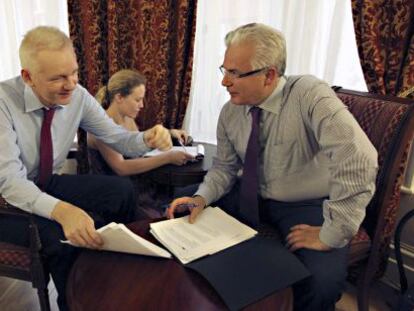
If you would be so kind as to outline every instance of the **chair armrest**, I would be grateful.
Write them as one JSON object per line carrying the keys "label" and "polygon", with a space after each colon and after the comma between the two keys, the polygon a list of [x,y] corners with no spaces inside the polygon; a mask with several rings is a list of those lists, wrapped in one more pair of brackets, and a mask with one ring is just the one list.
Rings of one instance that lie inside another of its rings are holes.
{"label": "chair armrest", "polygon": [[16,216],[21,217],[30,218],[31,214],[22,210],[11,205],[6,202],[5,204],[0,204],[0,216],[1,214],[3,215]]}
{"label": "chair armrest", "polygon": [[5,201],[3,197],[0,194],[0,216],[5,216],[22,217],[28,220],[29,247],[32,254],[38,256],[36,253],[41,249],[41,245],[39,233],[36,224],[34,220],[33,214],[24,211],[20,209],[13,206]]}

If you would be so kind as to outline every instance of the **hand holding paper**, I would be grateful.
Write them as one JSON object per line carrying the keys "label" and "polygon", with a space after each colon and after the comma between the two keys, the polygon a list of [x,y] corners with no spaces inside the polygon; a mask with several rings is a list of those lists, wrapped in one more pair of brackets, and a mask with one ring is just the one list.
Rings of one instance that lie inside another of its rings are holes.
{"label": "hand holding paper", "polygon": [[[199,160],[204,158],[205,150],[204,146],[200,144],[196,146],[185,146],[185,152],[193,157],[195,158],[193,159]],[[159,155],[169,151],[158,150],[160,149],[154,149],[144,154],[145,157],[150,157]],[[170,151],[184,151],[182,146],[175,146],[170,149]]]}

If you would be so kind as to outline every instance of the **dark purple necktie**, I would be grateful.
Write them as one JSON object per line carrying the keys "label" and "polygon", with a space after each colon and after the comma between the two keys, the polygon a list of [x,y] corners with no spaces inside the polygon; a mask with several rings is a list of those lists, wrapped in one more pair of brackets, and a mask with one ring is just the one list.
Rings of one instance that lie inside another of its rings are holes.
{"label": "dark purple necktie", "polygon": [[51,125],[55,110],[56,109],[49,109],[43,108],[44,117],[41,129],[40,142],[40,155],[39,168],[38,185],[43,191],[47,181],[52,174],[53,170],[53,146],[51,134]]}
{"label": "dark purple necktie", "polygon": [[240,196],[240,213],[243,219],[244,219],[251,225],[255,226],[259,225],[258,195],[259,181],[258,171],[259,165],[259,153],[260,149],[259,140],[259,126],[261,109],[257,107],[253,107],[249,110],[252,116],[252,126],[246,150],[245,159],[243,169],[243,173],[241,181]]}

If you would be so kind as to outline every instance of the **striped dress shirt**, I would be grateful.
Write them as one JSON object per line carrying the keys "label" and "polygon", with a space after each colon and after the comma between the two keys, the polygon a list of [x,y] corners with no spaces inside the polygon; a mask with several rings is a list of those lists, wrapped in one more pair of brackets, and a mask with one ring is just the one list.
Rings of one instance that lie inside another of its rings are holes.
{"label": "striped dress shirt", "polygon": [[[353,116],[326,83],[312,76],[292,76],[281,78],[273,93],[258,106],[263,109],[260,124],[260,142],[261,148],[259,193],[263,198],[286,202],[293,202],[326,197],[323,204],[324,221],[320,234],[320,240],[330,247],[344,247],[355,234],[364,218],[366,208],[375,191],[375,181],[378,168],[376,150]],[[236,180],[238,172],[242,168],[251,125],[251,117],[248,113],[250,106],[233,105],[228,101],[221,111],[217,128],[217,154],[213,164],[196,194],[205,198],[207,205],[217,200],[230,191]]]}

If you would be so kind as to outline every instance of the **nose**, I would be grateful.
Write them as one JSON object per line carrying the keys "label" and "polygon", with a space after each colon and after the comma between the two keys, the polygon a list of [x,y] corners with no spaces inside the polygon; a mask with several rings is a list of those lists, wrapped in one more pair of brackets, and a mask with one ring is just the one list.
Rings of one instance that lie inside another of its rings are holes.
{"label": "nose", "polygon": [[65,86],[64,86],[66,90],[73,90],[76,86],[76,85],[78,82],[78,76],[76,75],[72,76],[69,76],[66,80]]}
{"label": "nose", "polygon": [[231,86],[233,84],[231,79],[228,77],[229,76],[225,74],[222,79],[222,83],[221,81],[222,86],[227,87]]}
{"label": "nose", "polygon": [[139,100],[138,106],[140,109],[144,107],[144,103],[142,99],[140,102]]}

